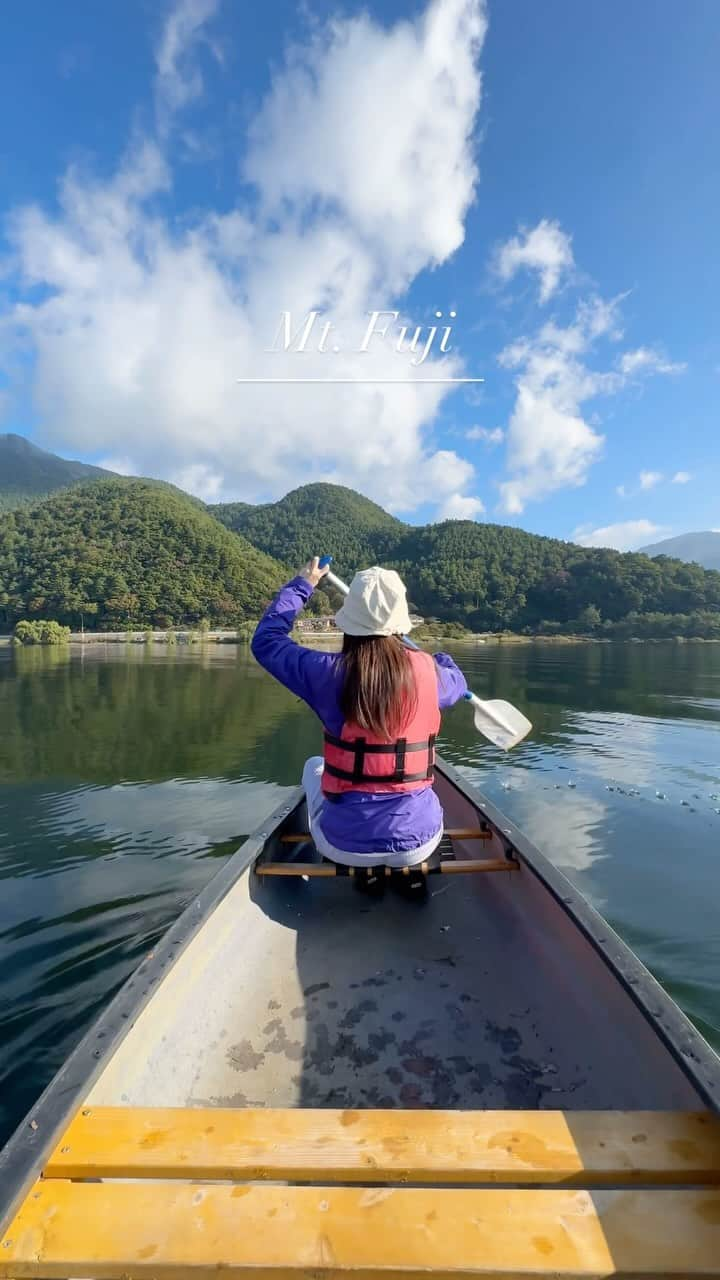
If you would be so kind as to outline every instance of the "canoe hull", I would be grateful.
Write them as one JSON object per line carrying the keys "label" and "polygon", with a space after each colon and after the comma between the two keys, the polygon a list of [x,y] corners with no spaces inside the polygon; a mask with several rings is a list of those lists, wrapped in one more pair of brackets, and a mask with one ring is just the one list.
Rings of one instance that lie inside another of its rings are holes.
{"label": "canoe hull", "polygon": [[[449,827],[471,826],[487,820],[494,834],[481,853],[494,859],[514,850],[522,870],[506,875],[436,877],[428,903],[420,907],[389,894],[377,904],[355,894],[347,881],[264,880],[250,872],[257,856],[281,852],[280,834],[304,829],[306,817],[299,789],[247,840],[146,959],[81,1043],[0,1156],[0,1204],[12,1206],[80,1105],[471,1108],[696,1110],[720,1105],[720,1062],[680,1011],[600,917],[506,818],[441,761],[436,783]],[[477,843],[459,841],[456,855],[478,858]]]}

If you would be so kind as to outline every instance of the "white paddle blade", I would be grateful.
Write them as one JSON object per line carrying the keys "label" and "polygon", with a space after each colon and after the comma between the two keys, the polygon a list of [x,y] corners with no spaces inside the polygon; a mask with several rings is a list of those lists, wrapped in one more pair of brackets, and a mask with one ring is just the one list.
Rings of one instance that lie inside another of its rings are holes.
{"label": "white paddle blade", "polygon": [[491,742],[502,749],[509,750],[525,738],[532,728],[532,724],[523,713],[506,701],[499,699],[483,701],[473,695],[470,700],[474,709],[474,721],[476,729]]}

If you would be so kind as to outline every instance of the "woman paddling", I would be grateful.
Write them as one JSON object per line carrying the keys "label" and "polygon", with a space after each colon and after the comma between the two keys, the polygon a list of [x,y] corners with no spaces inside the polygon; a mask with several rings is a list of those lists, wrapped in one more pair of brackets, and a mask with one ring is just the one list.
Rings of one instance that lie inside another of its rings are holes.
{"label": "woman paddling", "polygon": [[[439,844],[442,834],[442,809],[432,787],[435,739],[440,727],[440,710],[454,704],[467,692],[466,680],[448,654],[431,655],[404,647],[401,636],[412,630],[404,585],[396,571],[373,567],[357,573],[335,621],[344,635],[342,653],[321,652],[294,644],[289,635],[297,616],[328,569],[315,558],[279,592],[260,621],[252,641],[252,652],[260,664],[315,711],[324,728],[324,755],[309,758],[303,772],[311,835],[320,854],[341,864],[370,868],[380,863],[392,867],[412,866],[425,860]],[[425,877],[418,873],[402,879],[407,890],[423,891]],[[365,884],[373,888],[372,875]]]}

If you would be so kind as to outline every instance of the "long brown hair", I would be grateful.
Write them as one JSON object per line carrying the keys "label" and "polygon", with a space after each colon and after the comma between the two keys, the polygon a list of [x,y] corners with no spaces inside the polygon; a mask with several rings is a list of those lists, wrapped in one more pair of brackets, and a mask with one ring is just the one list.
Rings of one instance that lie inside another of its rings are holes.
{"label": "long brown hair", "polygon": [[397,736],[404,722],[410,719],[417,707],[418,695],[415,678],[408,651],[397,636],[355,636],[345,635],[343,640],[342,663],[344,680],[340,698],[340,706],[346,721],[356,724],[381,738],[391,741]]}

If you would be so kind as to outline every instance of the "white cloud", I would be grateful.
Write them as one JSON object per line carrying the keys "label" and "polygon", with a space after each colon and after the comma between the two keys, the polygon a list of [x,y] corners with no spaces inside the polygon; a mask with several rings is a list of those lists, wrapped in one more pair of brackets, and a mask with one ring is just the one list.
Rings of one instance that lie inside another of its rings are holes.
{"label": "white cloud", "polygon": [[219,0],[180,0],[169,14],[156,53],[157,76],[156,81],[156,99],[159,128],[163,131],[167,128],[173,114],[201,96],[203,89],[203,79],[193,57],[199,43],[206,39],[204,26],[217,11]]}
{"label": "white cloud", "polygon": [[[633,497],[640,493],[651,490],[665,480],[664,472],[649,470],[640,470],[637,487],[631,487],[622,484],[616,487],[616,494],[622,498]],[[691,479],[690,474],[686,472],[676,472],[672,479],[672,483],[685,484]]]}
{"label": "white cloud", "polygon": [[223,484],[223,476],[222,471],[213,470],[211,466],[204,464],[192,464],[169,476],[170,482],[206,502],[216,502],[221,499]]}
{"label": "white cloud", "polygon": [[616,390],[621,383],[617,374],[592,372],[581,359],[599,336],[613,332],[613,304],[598,300],[584,303],[579,307],[574,323],[563,329],[550,320],[534,337],[522,339],[506,348],[500,355],[500,363],[505,367],[518,369],[516,402],[509,422],[507,465],[512,477],[500,485],[502,508],[510,514],[521,514],[528,501],[545,497],[559,489],[583,485],[589,469],[599,456],[605,440],[581,414],[582,404],[598,395]]}
{"label": "white cloud", "polygon": [[[425,436],[448,389],[422,382],[438,369],[432,357],[414,369],[387,343],[365,352],[268,354],[282,310],[291,310],[295,327],[311,308],[323,309],[342,341],[357,347],[370,310],[401,294],[419,271],[446,260],[463,241],[465,217],[477,182],[471,138],[481,95],[477,57],[487,25],[481,0],[435,0],[417,19],[381,26],[365,14],[316,27],[308,45],[292,49],[254,123],[244,177],[256,185],[257,200],[226,214],[208,212],[191,226],[161,213],[172,180],[162,146],[149,138],[133,148],[110,181],[94,181],[74,169],[61,185],[58,214],[31,207],[16,212],[11,227],[20,298],[0,322],[0,354],[29,353],[44,443],[123,459],[134,471],[184,482],[203,496],[268,499],[312,478],[351,484],[398,511],[462,494],[473,483],[473,465],[450,450],[433,451]],[[166,115],[195,99],[202,86],[193,59],[215,5],[208,0],[182,0],[170,17],[158,51],[158,99]],[[285,386],[237,383],[237,377],[414,378],[408,385]],[[458,357],[444,357],[444,376],[462,373]]]}
{"label": "white cloud", "polygon": [[481,426],[473,426],[465,432],[466,439],[474,441],[481,441],[490,446],[494,446],[501,443],[505,437],[505,433],[503,429],[499,427],[495,428],[485,428]]}
{"label": "white cloud", "polygon": [[641,347],[635,350],[623,353],[620,359],[620,369],[623,375],[630,377],[640,373],[649,374],[655,373],[662,374],[677,374],[685,371],[687,364],[669,361],[656,351],[646,347]]}
{"label": "white cloud", "polygon": [[654,538],[666,535],[668,530],[645,519],[637,519],[594,529],[589,526],[581,526],[575,530],[572,536],[573,541],[585,547],[605,547],[626,551],[648,543]]}
{"label": "white cloud", "polygon": [[475,61],[487,28],[483,8],[476,0],[435,0],[415,22],[400,21],[388,30],[374,23],[366,13],[329,25],[306,50],[294,50],[251,130],[252,147],[246,173],[260,188],[267,211],[282,212],[287,201],[304,210],[324,201],[326,213],[336,205],[352,222],[355,232],[372,246],[375,268],[389,271],[384,287],[403,288],[419,269],[442,262],[464,242],[463,219],[473,197],[477,172],[470,143],[481,90]]}
{"label": "white cloud", "polygon": [[[588,354],[599,339],[618,341],[624,336],[618,310],[627,293],[611,299],[587,298],[580,301],[573,321],[564,328],[551,319],[533,336],[513,342],[500,353],[499,362],[505,367],[520,370],[516,379],[517,394],[507,433],[508,444],[507,465],[511,476],[500,484],[501,509],[512,515],[521,514],[528,501],[545,498],[559,489],[584,485],[590,468],[599,457],[605,440],[583,411],[584,404],[600,395],[620,392],[635,372],[679,372],[686,366],[670,364],[649,348],[639,348],[620,357],[619,371],[592,371],[587,362]],[[639,478],[640,490],[650,489],[664,478],[660,472],[644,471]],[[621,483],[614,492],[623,499],[632,496],[632,491]]]}
{"label": "white cloud", "polygon": [[138,474],[132,459],[126,456],[119,456],[111,455],[99,459],[95,465],[123,476],[133,476]]}
{"label": "white cloud", "polygon": [[435,521],[454,520],[473,520],[485,510],[482,500],[476,497],[462,495],[457,493],[449,496],[440,506],[435,517]]}
{"label": "white cloud", "polygon": [[546,303],[557,289],[563,277],[569,274],[574,266],[571,237],[562,230],[558,222],[542,219],[533,229],[521,228],[521,234],[510,239],[497,250],[494,263],[495,270],[502,280],[509,281],[521,269],[535,270],[539,277],[539,299],[541,303]]}

